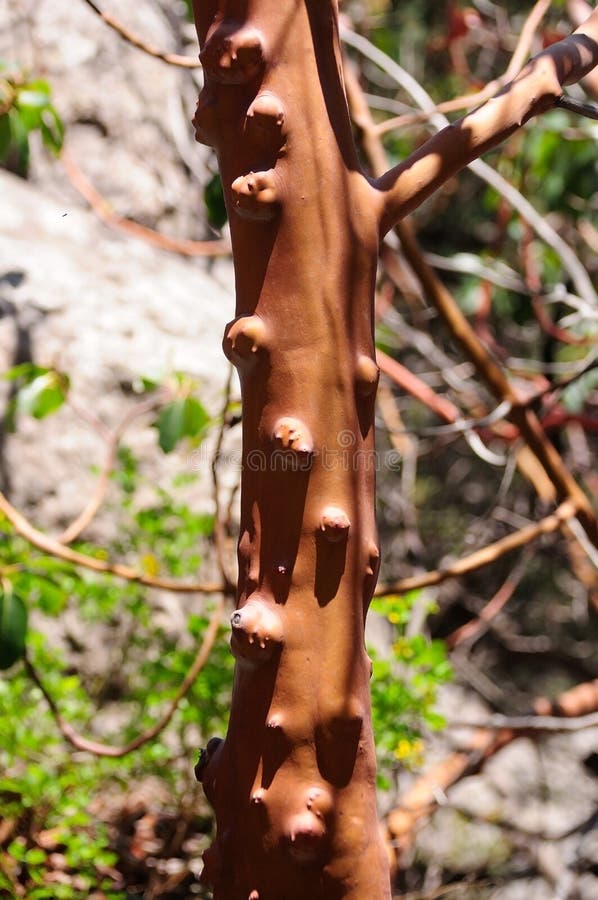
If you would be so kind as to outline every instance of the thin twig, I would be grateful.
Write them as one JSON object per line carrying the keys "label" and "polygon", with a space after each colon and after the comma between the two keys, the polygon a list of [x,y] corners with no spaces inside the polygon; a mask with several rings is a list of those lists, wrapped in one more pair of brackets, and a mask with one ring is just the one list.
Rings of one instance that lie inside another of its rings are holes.
{"label": "thin twig", "polygon": [[212,458],[211,467],[213,491],[213,499],[215,512],[214,525],[214,537],[217,560],[223,580],[229,592],[234,591],[235,587],[233,579],[229,578],[226,556],[224,523],[221,512],[219,475],[218,474],[218,464],[224,438],[228,424],[228,411],[232,388],[233,368],[230,364],[224,394],[224,398],[216,444]]}
{"label": "thin twig", "polygon": [[473,94],[468,94],[445,101],[437,105],[431,110],[418,113],[400,115],[384,121],[375,126],[376,133],[380,135],[392,130],[409,125],[427,121],[433,113],[447,113],[472,108],[483,103],[495,94],[519,73],[529,55],[534,37],[544,16],[551,4],[551,0],[539,0],[532,9],[523,26],[517,44],[505,73],[498,78],[490,82],[481,90]]}
{"label": "thin twig", "polygon": [[598,107],[594,104],[583,102],[576,99],[565,94],[563,94],[556,102],[557,106],[577,114],[594,120],[598,120]]}
{"label": "thin twig", "polygon": [[63,150],[60,158],[67,175],[73,186],[90,205],[92,209],[105,224],[130,236],[141,239],[164,250],[191,257],[210,257],[231,255],[231,248],[229,242],[223,239],[204,241],[198,241],[166,236],[155,230],[127,218],[122,217],[115,212],[109,203],[90,182],[66,150]]}
{"label": "thin twig", "polygon": [[127,28],[109,13],[105,12],[92,0],[84,0],[85,3],[111,28],[130,44],[145,53],[170,65],[185,68],[196,69],[202,67],[199,59],[172,53],[160,51],[140,38]]}
{"label": "thin twig", "polygon": [[470,728],[499,731],[505,729],[520,732],[545,732],[558,733],[573,732],[598,727],[598,711],[584,716],[565,719],[561,717],[528,715],[529,716],[508,716],[496,714],[483,719],[475,720],[466,720],[452,719],[447,721],[447,727],[455,729],[460,728]]}
{"label": "thin twig", "polygon": [[[474,173],[497,191],[532,227],[545,243],[553,249],[561,259],[563,266],[569,273],[579,295],[595,309],[598,304],[598,297],[588,274],[569,245],[565,242],[545,218],[538,214],[530,202],[497,172],[481,159],[474,159],[468,166]],[[377,65],[409,94],[420,108],[430,114],[430,123],[438,132],[450,124],[445,116],[435,111],[435,105],[428,93],[406,70],[362,36],[345,27],[341,31],[342,39]],[[370,137],[370,145],[377,137],[380,144],[379,156],[387,158],[375,130],[375,126],[365,102],[366,122]],[[387,166],[379,167],[371,161],[373,170],[378,177],[386,172]],[[359,127],[365,127],[360,114],[355,120]]]}
{"label": "thin twig", "polygon": [[[447,790],[465,777],[479,772],[492,756],[519,737],[526,735],[533,737],[544,732],[550,733],[551,727],[538,730],[530,727],[530,722],[543,720],[552,724],[562,718],[569,719],[586,727],[596,727],[589,724],[597,715],[598,701],[598,680],[578,685],[564,692],[551,702],[543,698],[536,700],[533,705],[535,716],[516,717],[511,720],[517,725],[520,719],[526,719],[527,729],[492,727],[476,728],[466,747],[450,754],[423,773],[408,790],[399,803],[387,816],[389,843],[399,863],[404,852],[411,846],[415,828],[422,819],[430,815],[446,795]],[[490,717],[489,722],[496,721],[499,717]],[[501,717],[504,721],[510,717]]]}
{"label": "thin twig", "polygon": [[116,461],[119,444],[126,430],[135,419],[152,410],[160,400],[159,396],[154,396],[140,403],[133,409],[128,411],[116,428],[108,436],[108,449],[92,495],[84,508],[62,533],[57,539],[62,544],[72,543],[89,525],[97,513],[104,499]]}
{"label": "thin twig", "polygon": [[188,692],[207,662],[214,645],[224,610],[224,597],[220,597],[204,634],[203,640],[192,664],[173,699],[160,719],[154,724],[124,746],[115,746],[96,741],[80,735],[63,717],[57,705],[28,656],[24,660],[26,670],[29,675],[44,697],[61,734],[76,750],[89,752],[97,756],[116,758],[124,757],[155,738],[167,727],[182,700]]}
{"label": "thin twig", "polygon": [[147,575],[125,564],[108,562],[76,551],[39,531],[11,504],[0,491],[0,510],[20,535],[44,553],[99,573],[111,574],[123,579],[149,587],[167,590],[172,592],[190,594],[194,593],[209,594],[227,592],[227,587],[221,583],[182,582],[176,579]]}
{"label": "thin twig", "polygon": [[376,349],[376,358],[381,371],[406,392],[424,404],[438,416],[447,422],[453,424],[462,418],[458,408],[450,401],[437,393],[414,374],[379,348]]}
{"label": "thin twig", "polygon": [[526,553],[518,562],[514,569],[495,594],[484,606],[477,616],[449,634],[445,640],[447,648],[452,649],[467,641],[469,647],[486,632],[492,621],[502,610],[512,597],[526,570],[530,556]]}
{"label": "thin twig", "polygon": [[516,549],[523,547],[542,536],[556,532],[568,521],[576,515],[575,504],[571,501],[566,501],[557,508],[554,513],[544,518],[537,523],[527,526],[467,556],[460,558],[450,565],[419,575],[411,576],[392,583],[378,585],[375,592],[377,596],[405,593],[409,591],[437,585],[449,579],[464,576],[496,561],[506,554]]}

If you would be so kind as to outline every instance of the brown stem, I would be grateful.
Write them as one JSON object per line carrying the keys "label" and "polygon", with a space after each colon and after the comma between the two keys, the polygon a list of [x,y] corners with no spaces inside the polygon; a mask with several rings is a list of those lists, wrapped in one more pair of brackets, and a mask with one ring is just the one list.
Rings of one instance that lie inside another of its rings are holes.
{"label": "brown stem", "polygon": [[107,201],[90,182],[66,150],[63,150],[60,158],[67,175],[73,186],[90,205],[92,209],[101,220],[114,229],[164,250],[190,257],[209,257],[229,255],[231,251],[228,241],[222,240],[199,241],[170,237],[132,220],[122,217],[115,212]]}
{"label": "brown stem", "polygon": [[485,633],[489,624],[502,610],[512,597],[525,571],[529,557],[523,557],[523,564],[520,562],[489,601],[485,604],[478,616],[451,632],[444,640],[449,651],[467,641],[468,649],[480,637]]}
{"label": "brown stem", "polygon": [[505,140],[531,118],[555,106],[566,85],[578,82],[598,64],[598,10],[571,35],[546,49],[531,60],[518,75],[495,96],[480,107],[436,134],[406,160],[377,179],[376,187],[385,196],[381,220],[381,234],[385,233],[400,219],[406,216],[447,180],[475,159]]}
{"label": "brown stem", "polygon": [[154,739],[167,727],[182,700],[186,695],[208,660],[217,636],[224,609],[224,598],[221,596],[214,610],[195,658],[177,692],[161,718],[154,724],[125,745],[119,746],[110,745],[87,738],[76,731],[63,717],[56,702],[29,658],[25,655],[24,662],[27,673],[43,695],[61,734],[76,750],[85,751],[97,756],[116,758],[122,758]]}
{"label": "brown stem", "polygon": [[218,473],[218,464],[224,438],[228,424],[228,412],[230,401],[233,369],[230,365],[225,389],[219,430],[211,464],[214,510],[214,539],[217,559],[223,582],[229,592],[234,593],[236,587],[228,573],[229,569],[227,561],[226,544],[225,523],[222,515],[220,499],[220,483]]}
{"label": "brown stem", "polygon": [[446,113],[458,111],[464,109],[470,109],[483,103],[495,94],[519,73],[529,53],[534,38],[542,20],[551,5],[551,0],[537,0],[523,26],[516,46],[507,69],[503,75],[489,83],[481,90],[473,94],[468,94],[445,101],[435,106],[433,110],[417,113],[403,115],[386,120],[375,126],[375,132],[380,135],[407,125],[428,121],[435,113]]}
{"label": "brown stem", "polygon": [[130,44],[143,52],[168,64],[179,67],[188,68],[198,68],[202,65],[197,59],[161,51],[155,48],[143,40],[126,27],[110,14],[101,10],[99,6],[92,0],[84,0],[85,3],[111,28]]}
{"label": "brown stem", "polygon": [[113,563],[87,555],[63,545],[60,541],[46,535],[37,529],[17,510],[10,503],[4,495],[0,492],[0,510],[21,536],[43,552],[55,557],[96,572],[115,575],[120,578],[147,586],[179,593],[197,593],[208,594],[225,592],[225,585],[218,583],[188,583],[165,577],[151,576],[143,573],[129,566],[119,563]]}
{"label": "brown stem", "polygon": [[197,138],[216,147],[229,215],[236,277],[237,316],[225,329],[224,352],[239,370],[243,401],[243,461],[240,520],[238,606],[232,618],[232,650],[237,659],[229,725],[225,742],[211,741],[197,770],[216,813],[217,838],[205,857],[205,881],[213,886],[215,900],[341,900],[389,900],[390,888],[387,863],[376,820],[375,765],[369,698],[370,664],[364,649],[364,619],[376,581],[379,553],[374,513],[373,428],[377,374],[372,329],[378,238],[377,196],[359,169],[341,80],[336,1],[330,0],[197,0],[194,5],[205,79],[195,118]]}
{"label": "brown stem", "polygon": [[389,584],[378,585],[375,592],[377,596],[405,593],[409,591],[437,585],[449,579],[463,576],[491,564],[506,554],[529,544],[540,537],[557,531],[570,519],[576,515],[576,509],[573,502],[567,501],[557,508],[554,513],[544,518],[537,523],[527,526],[469,555],[456,560],[453,564],[425,573],[408,577]]}

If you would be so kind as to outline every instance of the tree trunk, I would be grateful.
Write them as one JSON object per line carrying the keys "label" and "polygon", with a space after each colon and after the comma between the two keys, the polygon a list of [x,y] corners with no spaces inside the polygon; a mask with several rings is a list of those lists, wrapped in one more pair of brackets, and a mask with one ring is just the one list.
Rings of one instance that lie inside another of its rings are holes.
{"label": "tree trunk", "polygon": [[230,221],[236,274],[237,318],[225,328],[224,351],[239,369],[243,399],[243,468],[240,529],[238,607],[233,616],[231,645],[237,661],[229,728],[225,742],[212,741],[200,762],[200,776],[217,816],[218,838],[205,856],[207,881],[214,886],[214,898],[264,900],[356,898],[374,900],[390,896],[387,858],[378,833],[375,793],[375,761],[369,701],[370,662],[364,648],[364,619],[377,577],[379,555],[374,509],[375,472],[373,418],[377,379],[372,328],[379,222],[375,192],[358,168],[341,77],[336,4],[325,0],[261,0],[257,2],[196,2],[195,9],[206,79],[195,120],[198,138],[217,147]]}
{"label": "tree trunk", "polygon": [[[532,116],[554,107],[562,98],[563,86],[583,78],[598,62],[598,11],[573,35],[542,52],[492,100],[440,132],[399,165],[371,182],[361,173],[354,148],[341,74],[336,0],[194,0],[205,80],[195,119],[197,138],[217,148],[229,216],[236,273],[237,318],[225,328],[224,351],[239,369],[243,398],[243,465],[240,527],[238,605],[232,619],[231,646],[237,661],[227,740],[211,740],[196,769],[216,813],[218,837],[204,856],[206,881],[213,885],[216,900],[379,900],[390,897],[388,862],[377,830],[375,795],[375,763],[368,688],[370,665],[364,646],[364,620],[377,578],[379,555],[374,510],[375,463],[373,421],[378,371],[374,358],[373,297],[379,241],[385,232],[467,163],[509,136]],[[567,481],[563,500],[572,495],[582,524],[593,537],[594,516],[583,493]]]}

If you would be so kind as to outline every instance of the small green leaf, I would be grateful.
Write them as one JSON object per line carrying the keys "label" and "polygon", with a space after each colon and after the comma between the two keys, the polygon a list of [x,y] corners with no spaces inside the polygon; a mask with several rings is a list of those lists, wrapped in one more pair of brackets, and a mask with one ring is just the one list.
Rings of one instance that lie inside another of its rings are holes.
{"label": "small green leaf", "polygon": [[6,113],[0,116],[0,160],[4,161],[7,157],[9,153],[11,144],[11,135],[10,120],[8,115]]}
{"label": "small green leaf", "polygon": [[55,154],[58,155],[62,148],[64,137],[64,126],[58,114],[53,106],[48,106],[42,113],[40,124],[40,129],[43,143],[46,148]]}
{"label": "small green leaf", "polygon": [[159,445],[165,454],[171,452],[179,441],[185,437],[199,437],[209,421],[209,416],[202,404],[195,397],[187,397],[183,399],[178,399],[164,406],[160,412],[156,424],[159,434]]}
{"label": "small green leaf", "polygon": [[8,669],[23,656],[27,629],[27,609],[19,596],[9,590],[0,593],[0,670]]}
{"label": "small green leaf", "polygon": [[14,381],[22,378],[27,382],[29,382],[40,375],[44,374],[50,370],[44,367],[38,366],[30,362],[25,362],[10,368],[3,373],[2,376],[5,380]]}
{"label": "small green leaf", "polygon": [[201,435],[209,420],[209,415],[201,403],[195,397],[187,397],[184,401],[184,435],[190,437],[197,437]]}
{"label": "small green leaf", "polygon": [[35,378],[19,391],[18,407],[19,411],[27,413],[40,420],[60,408],[65,401],[69,385],[67,377],[55,371],[49,371]]}
{"label": "small green leaf", "polygon": [[215,229],[221,229],[227,221],[227,214],[221,180],[219,175],[215,174],[212,178],[206,185],[204,189],[204,200],[208,221]]}
{"label": "small green leaf", "polygon": [[162,408],[158,417],[156,425],[159,433],[159,445],[163,452],[167,453],[171,452],[184,435],[184,400],[176,400],[166,405]]}

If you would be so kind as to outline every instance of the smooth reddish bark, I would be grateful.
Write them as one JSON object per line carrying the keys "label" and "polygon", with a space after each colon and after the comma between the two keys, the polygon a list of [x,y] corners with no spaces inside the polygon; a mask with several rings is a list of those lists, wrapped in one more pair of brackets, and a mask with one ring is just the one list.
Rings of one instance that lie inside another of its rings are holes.
{"label": "smooth reddish bark", "polygon": [[341,75],[336,0],[194,0],[205,80],[195,119],[197,138],[217,149],[230,222],[236,276],[237,316],[225,330],[224,351],[239,370],[243,399],[243,467],[240,523],[238,605],[232,619],[231,647],[237,661],[227,740],[211,740],[196,769],[217,817],[217,839],[205,856],[205,878],[219,900],[386,900],[390,897],[388,862],[376,821],[375,762],[369,699],[370,663],[364,648],[364,620],[377,578],[379,555],[374,509],[375,463],[373,436],[374,402],[378,378],[373,339],[373,295],[380,236],[458,169],[558,100],[563,85],[586,75],[598,58],[598,12],[576,34],[540,55],[495,99],[438,134],[405,162],[371,182],[359,170]]}
{"label": "smooth reddish bark", "polygon": [[237,661],[229,729],[224,743],[211,742],[199,765],[205,791],[217,814],[216,844],[205,854],[206,876],[218,900],[274,900],[355,898],[381,900],[390,896],[388,861],[377,828],[374,755],[369,698],[370,663],[364,648],[364,618],[376,583],[379,555],[374,510],[373,414],[377,379],[372,329],[379,228],[378,196],[358,168],[341,78],[335,4],[318,0],[263,0],[253,3],[195,3],[205,81],[195,121],[198,137],[217,148],[229,214],[236,273],[237,317],[226,329],[223,349],[239,370],[243,396],[243,469],[239,553],[239,597],[232,623],[232,649]]}

